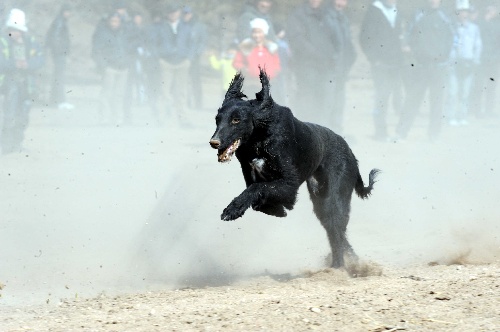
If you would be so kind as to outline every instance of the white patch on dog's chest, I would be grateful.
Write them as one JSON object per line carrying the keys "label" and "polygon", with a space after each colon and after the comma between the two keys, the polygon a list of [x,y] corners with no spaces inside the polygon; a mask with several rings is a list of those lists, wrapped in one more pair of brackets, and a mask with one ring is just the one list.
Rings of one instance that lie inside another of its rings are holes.
{"label": "white patch on dog's chest", "polygon": [[265,174],[264,168],[265,164],[265,160],[260,158],[254,158],[250,164],[252,169],[251,170],[251,175],[254,182],[258,180],[256,179],[261,179],[265,181],[267,180]]}

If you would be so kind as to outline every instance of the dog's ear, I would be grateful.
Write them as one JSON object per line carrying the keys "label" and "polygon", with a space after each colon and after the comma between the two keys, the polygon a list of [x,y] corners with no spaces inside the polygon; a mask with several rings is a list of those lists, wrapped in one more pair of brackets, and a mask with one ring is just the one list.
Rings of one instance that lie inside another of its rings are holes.
{"label": "dog's ear", "polygon": [[261,104],[261,108],[265,109],[271,107],[273,103],[273,100],[270,94],[270,87],[269,78],[265,70],[266,69],[259,66],[260,75],[259,73],[260,80],[262,87],[260,92],[256,93],[256,98],[257,100],[262,102]]}
{"label": "dog's ear", "polygon": [[224,102],[229,100],[232,99],[237,99],[246,98],[247,96],[241,91],[243,86],[244,78],[243,76],[239,71],[232,80],[226,93],[225,96]]}
{"label": "dog's ear", "polygon": [[270,94],[270,87],[269,78],[266,72],[263,68],[259,66],[260,73],[259,77],[261,82],[262,88],[260,92],[256,93],[256,100],[260,102],[254,109],[252,113],[253,122],[256,127],[264,127],[270,125],[268,124],[272,121],[273,113],[266,110],[273,108],[274,102]]}

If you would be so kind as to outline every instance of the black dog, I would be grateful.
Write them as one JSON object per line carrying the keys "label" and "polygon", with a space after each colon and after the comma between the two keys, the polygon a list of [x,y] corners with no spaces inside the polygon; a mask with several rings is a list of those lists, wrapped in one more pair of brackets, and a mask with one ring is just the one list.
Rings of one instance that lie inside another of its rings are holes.
{"label": "black dog", "polygon": [[349,219],[351,197],[353,190],[363,199],[370,195],[378,170],[374,169],[370,172],[368,188],[364,186],[356,158],[343,138],[326,128],[315,124],[302,122],[295,118],[289,108],[276,104],[271,97],[269,79],[265,71],[260,69],[260,78],[262,88],[254,100],[244,100],[245,96],[241,91],[244,79],[238,72],[232,81],[216,117],[216,130],[210,141],[211,146],[218,150],[218,162],[227,162],[235,154],[240,163],[247,188],[226,207],[221,216],[221,220],[233,220],[242,216],[249,207],[267,214],[279,217],[286,217],[286,209],[293,209],[299,187],[305,180],[314,206],[314,211],[327,233],[332,253],[332,267],[338,268],[344,266],[344,255],[357,258],[346,237],[346,229]]}

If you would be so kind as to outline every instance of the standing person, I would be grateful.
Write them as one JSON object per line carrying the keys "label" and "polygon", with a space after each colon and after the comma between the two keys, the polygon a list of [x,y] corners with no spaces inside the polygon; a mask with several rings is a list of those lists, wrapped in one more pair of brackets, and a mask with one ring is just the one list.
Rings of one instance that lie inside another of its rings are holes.
{"label": "standing person", "polygon": [[146,100],[146,94],[144,64],[150,53],[148,42],[149,41],[147,28],[145,23],[143,14],[139,12],[136,12],[131,15],[131,24],[127,33],[128,42],[132,56],[131,67],[129,71],[129,85],[130,97],[139,105],[143,105]]}
{"label": "standing person", "polygon": [[43,66],[44,62],[44,58],[40,46],[33,37],[28,34],[25,13],[19,9],[14,8],[9,13],[4,31],[0,39],[0,84],[2,92],[5,95],[4,100],[2,119],[2,125],[0,129],[0,149],[3,154],[17,152],[21,150],[25,131],[29,123],[29,114],[34,86],[34,76],[37,70]]}
{"label": "standing person", "polygon": [[458,20],[456,30],[456,42],[451,56],[452,64],[452,69],[451,78],[456,89],[451,90],[450,101],[457,101],[451,106],[449,117],[449,124],[453,126],[464,125],[468,125],[467,117],[469,112],[471,91],[476,69],[480,63],[482,48],[482,42],[479,27],[470,21],[470,8],[469,4],[463,4],[457,7],[457,16]]}
{"label": "standing person", "polygon": [[66,101],[66,90],[65,92],[67,58],[70,52],[71,45],[69,29],[68,28],[68,20],[72,13],[72,9],[70,5],[66,4],[62,5],[58,14],[51,24],[47,33],[45,43],[46,47],[50,49],[53,65],[53,70],[51,94],[51,102],[58,107],[59,110],[70,110],[74,108],[74,106]]}
{"label": "standing person", "polygon": [[387,123],[386,119],[389,106],[389,100],[392,94],[393,107],[398,115],[401,111],[402,97],[401,91],[402,81],[401,73],[403,69],[404,60],[402,44],[403,33],[401,16],[397,7],[397,0],[377,0],[370,5],[363,20],[359,38],[361,47],[371,66],[372,77],[375,91],[373,111],[373,118],[375,130],[374,140],[387,141],[388,137]]}
{"label": "standing person", "polygon": [[281,69],[280,64],[280,59],[278,53],[278,48],[277,44],[271,41],[267,40],[267,35],[269,31],[269,26],[266,20],[259,18],[255,18],[250,22],[252,30],[252,38],[243,40],[239,46],[239,50],[236,55],[233,62],[233,67],[242,72],[246,79],[247,86],[248,90],[254,90],[258,92],[261,86],[259,78],[260,71],[259,67],[264,68],[271,79],[277,76]]}
{"label": "standing person", "polygon": [[357,56],[352,40],[350,21],[345,12],[348,4],[348,0],[332,0],[328,12],[331,18],[333,27],[337,30],[340,37],[339,41],[340,45],[338,47],[340,53],[339,54],[337,62],[334,67],[335,75],[335,85],[333,100],[334,100],[332,114],[330,122],[333,130],[339,134],[343,132],[344,113],[346,96],[345,88],[349,73],[355,61]]}
{"label": "standing person", "polygon": [[127,28],[126,36],[130,54],[131,61],[127,79],[126,88],[124,108],[125,112],[125,123],[132,124],[131,110],[133,105],[137,105],[141,106],[146,104],[148,98],[147,77],[147,66],[151,56],[150,48],[148,43],[150,39],[148,31],[144,21],[144,17],[142,13],[136,12],[131,15],[131,23]]}
{"label": "standing person", "polygon": [[327,12],[323,7],[323,0],[306,0],[294,9],[288,19],[287,33],[292,54],[292,64],[297,87],[295,105],[298,112],[308,121],[328,126],[331,115],[335,88],[335,72],[334,67],[339,57],[340,37],[331,26]]}
{"label": "standing person", "polygon": [[191,43],[193,47],[192,53],[192,57],[189,70],[189,77],[191,89],[189,95],[188,93],[191,108],[194,108],[198,110],[202,110],[203,100],[203,96],[200,59],[205,49],[207,40],[206,25],[201,22],[191,7],[185,6],[183,10],[183,19],[189,26],[191,33]]}
{"label": "standing person", "polygon": [[256,18],[260,18],[265,20],[269,26],[269,30],[268,34],[267,39],[272,41],[276,41],[276,35],[274,27],[274,23],[270,14],[272,7],[272,0],[249,0],[244,6],[242,12],[237,21],[237,26],[236,37],[239,43],[246,39],[252,37],[252,29],[250,25],[251,21]]}
{"label": "standing person", "polygon": [[[122,25],[120,16],[116,13],[112,13],[108,17],[105,24],[99,24],[94,32],[92,40],[92,55],[97,67],[98,72],[101,74],[101,83],[100,104],[99,109],[102,120],[116,124],[130,117],[127,113],[129,109],[126,105],[125,90],[126,90],[127,74],[131,64],[129,39],[126,32]],[[117,109],[121,109],[123,114],[123,119],[118,118]]]}
{"label": "standing person", "polygon": [[280,24],[275,24],[276,35],[276,39],[275,41],[278,47],[278,53],[280,61],[280,65],[281,69],[274,81],[274,91],[273,100],[283,105],[289,105],[289,88],[292,77],[290,70],[291,51],[286,34],[285,28]]}
{"label": "standing person", "polygon": [[265,20],[269,27],[266,40],[277,43],[281,69],[280,72],[274,79],[273,87],[274,91],[273,99],[283,104],[288,104],[287,87],[288,81],[291,77],[290,71],[288,65],[290,55],[290,51],[286,35],[285,26],[276,22],[272,16],[272,9],[274,0],[247,0],[237,21],[236,40],[241,43],[244,39],[252,38],[252,29],[250,23],[254,19],[259,18]]}
{"label": "standing person", "polygon": [[213,69],[220,72],[221,82],[221,95],[223,99],[226,92],[232,80],[238,71],[233,67],[233,62],[236,55],[238,51],[238,47],[235,43],[231,43],[224,52],[220,52],[222,53],[218,57],[214,51],[210,51],[209,60],[210,64]]}
{"label": "standing person", "polygon": [[161,60],[161,66],[168,107],[173,109],[177,114],[178,119],[180,123],[188,125],[190,123],[186,118],[188,96],[189,70],[191,61],[193,57],[193,49],[190,26],[181,19],[182,11],[182,7],[178,4],[174,3],[167,6],[166,11],[166,21],[159,28],[156,43]]}
{"label": "standing person", "polygon": [[165,115],[160,109],[159,105],[159,101],[164,89],[162,85],[162,77],[158,45],[159,35],[164,23],[163,18],[163,14],[159,8],[155,6],[151,10],[151,23],[147,25],[145,33],[146,33],[145,43],[148,47],[148,52],[149,56],[145,58],[144,64],[144,68],[146,76],[146,84],[147,98],[153,120],[158,125],[162,125],[162,114]]}
{"label": "standing person", "polygon": [[444,87],[447,79],[447,68],[454,41],[454,31],[450,20],[441,7],[441,0],[428,0],[428,5],[416,14],[408,32],[407,40],[414,63],[408,74],[412,81],[407,85],[408,89],[399,120],[394,141],[400,141],[406,138],[413,124],[427,91],[429,91],[429,125],[427,135],[431,141],[437,139],[441,131],[443,112]]}
{"label": "standing person", "polygon": [[497,5],[490,4],[485,9],[478,21],[482,42],[483,49],[481,54],[481,58],[477,74],[474,80],[472,101],[477,117],[489,117],[493,116],[498,108],[496,104],[496,96],[498,85],[498,78],[500,71],[500,31],[499,8]]}

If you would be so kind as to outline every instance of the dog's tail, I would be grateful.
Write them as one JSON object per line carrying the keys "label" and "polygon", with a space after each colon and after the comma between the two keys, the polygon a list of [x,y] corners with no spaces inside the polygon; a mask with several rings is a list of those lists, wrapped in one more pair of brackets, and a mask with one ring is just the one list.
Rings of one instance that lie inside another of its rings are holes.
{"label": "dog's tail", "polygon": [[355,190],[357,194],[360,198],[365,199],[369,197],[373,188],[374,183],[376,182],[376,178],[379,173],[382,172],[378,169],[372,169],[369,174],[369,184],[366,188],[365,186],[361,176],[359,172],[358,171],[357,181],[355,186]]}

